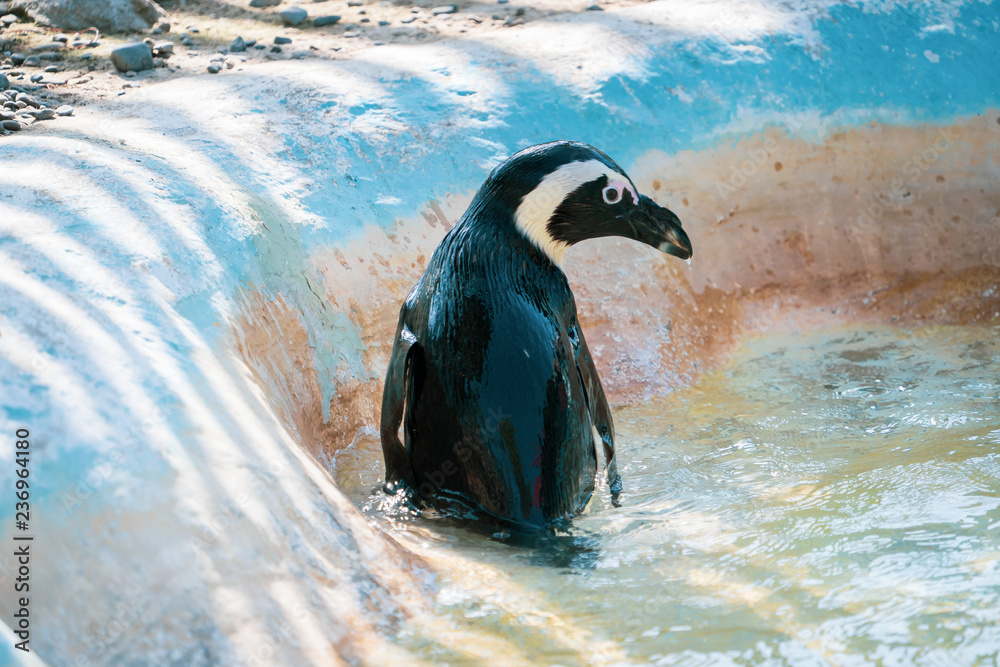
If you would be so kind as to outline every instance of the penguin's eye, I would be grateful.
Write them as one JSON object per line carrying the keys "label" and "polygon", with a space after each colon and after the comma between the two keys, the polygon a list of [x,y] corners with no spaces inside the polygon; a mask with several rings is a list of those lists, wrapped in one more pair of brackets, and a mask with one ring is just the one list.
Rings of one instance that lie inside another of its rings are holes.
{"label": "penguin's eye", "polygon": [[611,184],[603,189],[602,193],[605,203],[612,205],[619,203],[622,199],[622,189],[620,184]]}

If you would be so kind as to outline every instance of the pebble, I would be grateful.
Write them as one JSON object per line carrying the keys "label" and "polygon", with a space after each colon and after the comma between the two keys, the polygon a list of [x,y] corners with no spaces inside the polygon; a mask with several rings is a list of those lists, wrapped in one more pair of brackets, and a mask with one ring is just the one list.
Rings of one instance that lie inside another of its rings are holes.
{"label": "pebble", "polygon": [[26,106],[31,106],[37,108],[41,105],[40,104],[37,99],[30,95],[26,93],[18,93],[14,101],[19,104],[22,103]]}
{"label": "pebble", "polygon": [[292,42],[291,38],[280,36],[276,36],[273,41],[274,44],[280,45],[287,44],[291,44]]}
{"label": "pebble", "polygon": [[162,57],[166,57],[172,54],[174,49],[174,43],[170,41],[162,41],[154,44],[152,48],[155,55]]}
{"label": "pebble", "polygon": [[137,42],[117,47],[111,50],[111,59],[116,69],[120,72],[134,72],[141,71],[153,68],[152,53],[148,45],[141,42]]}
{"label": "pebble", "polygon": [[16,66],[20,66],[25,61],[26,57],[23,53],[13,53],[9,56],[12,63]]}
{"label": "pebble", "polygon": [[31,75],[30,80],[32,83],[36,83],[41,82],[44,77],[44,75],[39,73],[40,74]]}
{"label": "pebble", "polygon": [[307,10],[297,7],[292,7],[281,11],[279,13],[283,21],[286,25],[295,26],[303,22],[308,16]]}
{"label": "pebble", "polygon": [[381,20],[377,22],[379,26],[384,27],[390,25],[390,22],[385,20]]}
{"label": "pebble", "polygon": [[129,70],[125,72],[125,76],[128,78],[132,78],[136,77],[137,73],[133,70]]}
{"label": "pebble", "polygon": [[439,15],[450,14],[455,13],[457,9],[455,5],[443,5],[432,8],[431,13],[436,16]]}
{"label": "pebble", "polygon": [[338,15],[329,15],[317,17],[313,19],[313,26],[319,27],[327,25],[331,25],[335,24],[340,21],[342,17]]}
{"label": "pebble", "polygon": [[369,23],[370,21],[370,19],[366,17],[360,19],[360,23]]}
{"label": "pebble", "polygon": [[347,31],[342,34],[343,39],[344,38],[355,38],[359,36],[359,33],[356,31]]}
{"label": "pebble", "polygon": [[169,33],[171,29],[171,24],[166,21],[162,21],[155,26],[155,29],[158,30],[162,33]]}
{"label": "pebble", "polygon": [[410,16],[401,20],[402,25],[403,24],[409,24],[415,21],[417,17],[411,16]]}
{"label": "pebble", "polygon": [[0,121],[0,125],[2,125],[3,129],[10,131],[18,131],[22,128],[19,122],[15,120],[4,120]]}
{"label": "pebble", "polygon": [[64,35],[57,35],[52,38],[54,42],[55,41],[62,42],[63,44],[67,43],[69,39],[68,36]]}
{"label": "pebble", "polygon": [[363,3],[359,0],[349,0],[347,4],[348,4],[348,7],[357,7],[362,6]]}
{"label": "pebble", "polygon": [[295,50],[291,55],[291,59],[302,59],[306,58],[310,56],[310,50]]}
{"label": "pebble", "polygon": [[253,47],[257,45],[257,40],[253,39],[251,40],[246,41],[246,47],[248,48]]}
{"label": "pebble", "polygon": [[249,6],[255,8],[263,8],[276,6],[280,4],[281,0],[250,0]]}
{"label": "pebble", "polygon": [[279,45],[275,45],[271,47],[270,52],[273,53],[282,53],[282,49]]}
{"label": "pebble", "polygon": [[211,62],[207,68],[210,73],[216,74],[220,72],[222,68],[222,62]]}
{"label": "pebble", "polygon": [[587,11],[604,11],[603,8],[596,4],[594,4],[586,8]]}
{"label": "pebble", "polygon": [[19,21],[18,17],[12,14],[8,14],[0,17],[0,23],[3,23],[6,27]]}
{"label": "pebble", "polygon": [[15,113],[12,111],[4,109],[0,109],[0,120],[13,120],[15,117]]}
{"label": "pebble", "polygon": [[24,59],[23,65],[27,67],[37,67],[41,65],[41,57],[37,55],[32,55]]}
{"label": "pebble", "polygon": [[56,109],[55,113],[60,116],[71,116],[74,111],[74,107],[70,105],[62,105]]}
{"label": "pebble", "polygon": [[267,45],[263,44],[255,44],[254,48],[260,50],[265,49]]}
{"label": "pebble", "polygon": [[5,91],[10,88],[10,82],[8,78],[4,73],[0,73],[0,91]]}
{"label": "pebble", "polygon": [[59,70],[58,66],[52,65],[45,68],[43,72],[50,73],[55,73],[59,71]]}
{"label": "pebble", "polygon": [[46,108],[35,110],[30,110],[25,113],[37,120],[48,120],[54,118],[56,113],[53,109]]}
{"label": "pebble", "polygon": [[245,51],[248,45],[241,36],[237,36],[232,42],[229,47],[229,51],[234,52],[241,52]]}
{"label": "pebble", "polygon": [[58,41],[53,41],[51,42],[45,43],[32,47],[32,52],[57,51],[62,50],[65,46],[64,42]]}

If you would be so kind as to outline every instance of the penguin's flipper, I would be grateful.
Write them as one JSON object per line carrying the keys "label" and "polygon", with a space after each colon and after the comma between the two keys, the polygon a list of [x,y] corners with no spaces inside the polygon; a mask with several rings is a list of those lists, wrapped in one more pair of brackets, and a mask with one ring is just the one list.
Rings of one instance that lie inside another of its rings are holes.
{"label": "penguin's flipper", "polygon": [[380,429],[381,442],[386,466],[386,492],[393,493],[401,481],[412,489],[416,488],[410,456],[409,452],[399,438],[399,429],[403,416],[409,367],[410,354],[416,338],[405,324],[407,310],[405,304],[401,312],[384,385]]}
{"label": "penguin's flipper", "polygon": [[570,338],[574,345],[577,366],[584,388],[588,408],[593,425],[595,426],[602,441],[606,463],[607,477],[614,505],[618,507],[618,500],[622,487],[622,481],[617,469],[614,446],[614,427],[611,412],[604,391],[582,331],[575,317],[570,326]]}

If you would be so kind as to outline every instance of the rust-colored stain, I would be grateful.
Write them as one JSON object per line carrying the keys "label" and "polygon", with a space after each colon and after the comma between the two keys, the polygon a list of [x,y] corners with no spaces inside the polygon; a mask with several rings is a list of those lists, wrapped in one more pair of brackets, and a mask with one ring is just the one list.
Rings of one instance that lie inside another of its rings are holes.
{"label": "rust-colored stain", "polygon": [[[691,267],[625,239],[592,240],[569,251],[565,268],[576,295],[582,325],[610,400],[620,405],[690,384],[704,371],[723,363],[744,335],[768,331],[797,330],[850,323],[894,324],[1000,322],[1000,195],[989,147],[1000,144],[1000,128],[982,116],[948,128],[869,125],[831,135],[823,144],[796,140],[775,129],[722,149],[668,155],[651,151],[629,170],[639,189],[675,211],[683,203],[682,221],[695,246]],[[302,320],[278,297],[245,294],[245,311],[236,323],[241,353],[255,373],[268,372],[259,381],[311,451],[321,456],[349,444],[362,429],[377,429],[381,388],[401,301],[421,275],[428,257],[471,199],[472,193],[429,203],[426,211],[388,231],[372,226],[364,238],[340,248],[313,248],[310,261],[323,280],[324,297],[332,309],[346,314],[362,334],[366,377],[340,377],[330,405],[331,422],[323,423],[319,384]],[[718,187],[763,146],[774,160],[748,175],[740,188]],[[911,160],[936,145],[938,160],[919,168]]]}

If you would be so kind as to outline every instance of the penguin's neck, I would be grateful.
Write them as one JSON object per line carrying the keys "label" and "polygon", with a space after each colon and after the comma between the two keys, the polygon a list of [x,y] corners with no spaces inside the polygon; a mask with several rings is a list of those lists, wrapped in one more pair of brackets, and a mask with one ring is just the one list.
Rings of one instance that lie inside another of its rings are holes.
{"label": "penguin's neck", "polygon": [[515,222],[512,209],[501,201],[485,198],[481,201],[474,201],[456,228],[462,239],[462,252],[475,252],[487,264],[493,264],[495,270],[519,273],[530,279],[537,279],[543,276],[554,275],[565,280],[565,276],[559,263],[540,248],[519,229]]}

